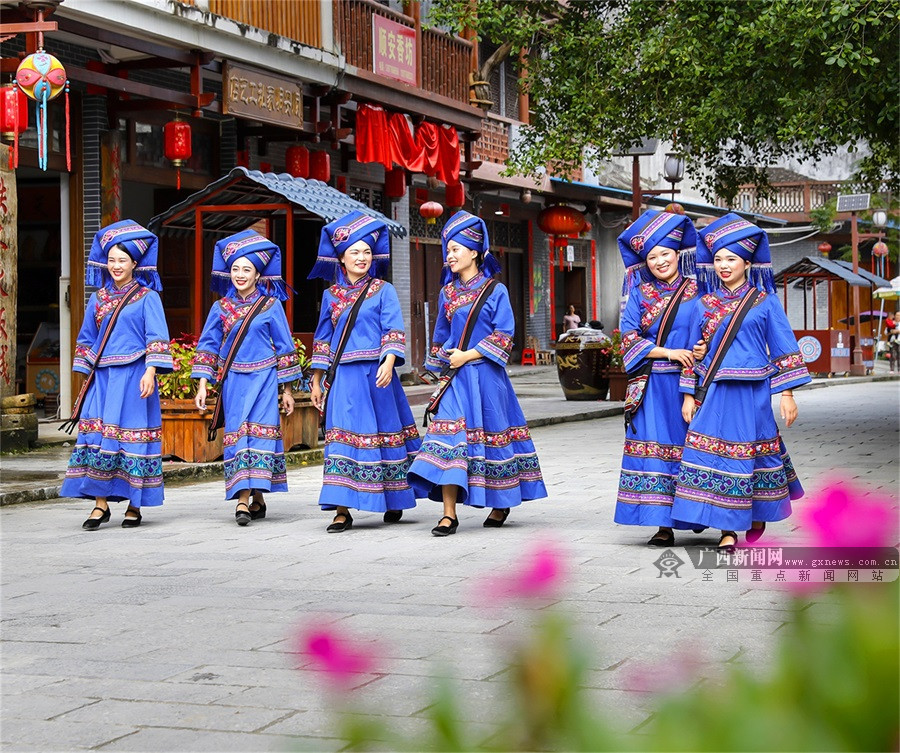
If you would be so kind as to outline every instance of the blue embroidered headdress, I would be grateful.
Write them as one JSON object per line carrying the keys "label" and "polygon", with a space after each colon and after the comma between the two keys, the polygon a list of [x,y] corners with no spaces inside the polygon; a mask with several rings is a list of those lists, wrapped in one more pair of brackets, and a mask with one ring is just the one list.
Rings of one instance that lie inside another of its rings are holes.
{"label": "blue embroidered headdress", "polygon": [[454,241],[472,250],[482,254],[482,261],[478,269],[487,277],[492,277],[502,271],[499,263],[489,250],[489,238],[486,224],[482,219],[464,210],[460,210],[449,218],[441,233],[443,260],[443,266],[441,276],[441,284],[445,285],[457,276],[451,272],[447,262],[447,246],[450,241]]}
{"label": "blue embroidered headdress", "polygon": [[369,275],[383,279],[387,272],[390,256],[389,234],[386,224],[382,221],[359,211],[355,211],[326,225],[322,229],[316,262],[308,276],[308,279],[322,278],[329,282],[344,281],[345,276],[339,258],[346,250],[359,241],[365,241],[372,250],[373,257]]}
{"label": "blue embroidered headdress", "polygon": [[108,255],[111,248],[118,245],[137,263],[133,277],[142,285],[158,292],[162,290],[162,285],[157,271],[158,237],[133,220],[125,219],[102,228],[94,237],[86,267],[85,282],[87,286],[112,288],[114,283],[108,271],[107,264]]}
{"label": "blue embroidered headdress", "polygon": [[713,260],[718,251],[726,249],[752,264],[748,276],[750,284],[765,292],[775,292],[770,248],[766,232],[754,224],[733,213],[729,213],[718,219],[700,231],[701,242],[698,247],[696,260],[698,284],[704,292],[710,292],[719,287],[720,281],[714,271]]}
{"label": "blue embroidered headdress", "polygon": [[220,295],[233,298],[237,293],[231,281],[231,266],[239,258],[246,257],[260,274],[256,290],[265,295],[275,297],[282,301],[287,299],[287,286],[281,275],[281,252],[277,245],[251,229],[248,229],[218,241],[215,245],[211,278],[211,289]]}
{"label": "blue embroidered headdress", "polygon": [[625,230],[618,238],[618,246],[626,268],[623,284],[623,296],[642,282],[648,282],[654,279],[646,264],[647,255],[655,246],[662,246],[679,251],[679,266],[682,274],[689,275],[694,273],[694,259],[697,242],[697,234],[693,224],[687,216],[652,209],[646,211]]}

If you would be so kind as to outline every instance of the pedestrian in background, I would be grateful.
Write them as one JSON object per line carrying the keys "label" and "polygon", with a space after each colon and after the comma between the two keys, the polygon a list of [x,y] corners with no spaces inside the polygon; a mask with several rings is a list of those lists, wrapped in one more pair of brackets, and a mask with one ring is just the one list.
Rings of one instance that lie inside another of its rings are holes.
{"label": "pedestrian in background", "polygon": [[224,466],[226,499],[237,499],[235,518],[238,525],[245,526],[252,520],[265,518],[267,510],[264,492],[287,492],[286,471],[279,406],[289,416],[294,406],[291,384],[301,373],[298,355],[281,301],[287,298],[286,286],[281,276],[281,252],[277,245],[252,230],[246,230],[221,240],[215,245],[210,289],[224,297],[213,303],[199,339],[191,377],[200,380],[195,402],[199,411],[207,410],[207,384],[217,383],[219,391],[217,410],[224,416]]}
{"label": "pedestrian in background", "polygon": [[110,519],[109,500],[129,502],[121,527],[131,528],[141,525],[143,507],[163,505],[164,497],[161,452],[162,423],[156,372],[172,372],[173,362],[169,347],[169,336],[159,292],[162,288],[157,270],[158,238],[148,230],[129,218],[103,228],[94,236],[86,269],[85,284],[99,288],[90,298],[76,342],[73,370],[86,375],[84,386],[76,402],[72,422],[77,421],[78,434],[59,496],[93,499],[95,506],[82,528],[93,531]]}
{"label": "pedestrian in background", "polygon": [[435,410],[421,448],[410,469],[409,478],[416,495],[443,502],[443,516],[432,530],[434,536],[454,535],[458,527],[457,503],[491,510],[483,527],[502,527],[512,508],[527,500],[547,497],[536,452],[523,414],[505,369],[512,348],[515,322],[506,287],[493,279],[500,271],[499,264],[489,250],[489,240],[485,221],[465,211],[459,211],[448,220],[441,233],[444,266],[432,347],[425,368],[443,373],[430,407]]}
{"label": "pedestrian in background", "polygon": [[405,509],[413,508],[417,501],[406,477],[413,457],[422,442],[408,402],[394,368],[405,363],[405,332],[399,298],[394,287],[383,279],[388,267],[390,248],[386,223],[356,211],[323,227],[317,259],[308,279],[321,278],[334,283],[323,295],[313,350],[312,402],[325,416],[324,479],[318,502],[323,510],[337,510],[326,532],[335,533],[349,529],[353,522],[349,509],[383,513],[384,523],[398,523]]}
{"label": "pedestrian in background", "polygon": [[563,333],[571,329],[578,328],[581,324],[581,318],[577,313],[574,305],[570,303],[566,314],[563,319],[564,324],[563,329]]}
{"label": "pedestrian in background", "polygon": [[[689,524],[672,522],[672,504],[687,426],[682,414],[679,382],[681,371],[693,367],[695,357],[690,326],[698,295],[696,282],[684,275],[693,272],[696,236],[693,224],[687,216],[649,209],[618,237],[618,246],[626,268],[623,292],[628,298],[620,326],[624,351],[624,366],[630,377],[626,402],[626,427],[624,449],[614,519],[617,524],[658,526],[658,530],[647,543],[652,546],[672,546],[676,543],[673,528],[690,528]],[[698,358],[707,352],[704,344],[695,351]]]}
{"label": "pedestrian in background", "polygon": [[737,531],[747,531],[746,538],[751,543],[759,539],[767,523],[782,520],[791,515],[791,502],[804,494],[775,421],[770,396],[780,393],[780,414],[789,428],[799,415],[792,389],[811,381],[790,324],[775,293],[768,237],[763,230],[731,212],[701,230],[697,253],[697,279],[702,295],[693,315],[690,340],[705,340],[709,352],[682,380],[683,416],[689,422],[672,511],[673,520],[722,530],[718,548],[728,551],[737,543]]}

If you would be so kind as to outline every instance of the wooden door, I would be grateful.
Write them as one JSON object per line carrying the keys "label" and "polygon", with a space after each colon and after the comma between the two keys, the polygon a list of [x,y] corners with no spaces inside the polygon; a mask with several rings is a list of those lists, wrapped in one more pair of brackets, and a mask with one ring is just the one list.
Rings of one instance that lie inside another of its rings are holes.
{"label": "wooden door", "polygon": [[436,320],[440,287],[440,276],[443,263],[440,244],[436,242],[410,239],[410,292],[411,330],[408,334],[410,346],[411,367],[417,371],[421,371],[430,346]]}

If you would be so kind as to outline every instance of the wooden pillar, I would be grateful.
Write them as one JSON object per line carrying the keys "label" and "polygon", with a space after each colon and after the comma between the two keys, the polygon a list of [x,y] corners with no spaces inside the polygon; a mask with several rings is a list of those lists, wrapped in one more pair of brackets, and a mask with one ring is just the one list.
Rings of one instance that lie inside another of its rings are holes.
{"label": "wooden pillar", "polygon": [[11,148],[5,145],[0,145],[0,397],[8,397],[16,394],[15,374],[16,364],[16,347],[17,325],[16,304],[18,291],[17,280],[17,193],[15,172],[10,168],[9,161]]}

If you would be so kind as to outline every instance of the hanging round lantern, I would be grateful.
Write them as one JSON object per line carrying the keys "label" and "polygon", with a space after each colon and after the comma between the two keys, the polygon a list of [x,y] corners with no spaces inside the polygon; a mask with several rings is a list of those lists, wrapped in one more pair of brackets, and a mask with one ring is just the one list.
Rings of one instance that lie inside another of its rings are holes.
{"label": "hanging round lantern", "polygon": [[817,249],[823,256],[827,256],[831,252],[832,248],[831,244],[826,241],[824,241],[818,244]]}
{"label": "hanging round lantern", "polygon": [[176,169],[176,186],[180,190],[180,170],[185,161],[191,157],[192,153],[191,127],[189,123],[177,119],[167,123],[164,127],[164,153],[166,158],[172,162]]}
{"label": "hanging round lantern", "polygon": [[244,149],[242,150],[237,150],[236,155],[236,165],[245,168],[249,168],[249,150]]}
{"label": "hanging round lantern", "polygon": [[586,221],[580,233],[581,237],[588,235],[592,229],[592,227],[591,223]]}
{"label": "hanging round lantern", "polygon": [[454,184],[447,184],[445,188],[445,201],[448,207],[453,208],[461,208],[465,203],[465,191],[462,183],[458,183]]}
{"label": "hanging round lantern", "polygon": [[310,153],[307,148],[299,145],[295,145],[288,148],[285,153],[286,171],[295,178],[305,178],[309,177],[310,171]]}
{"label": "hanging round lantern", "polygon": [[29,98],[35,101],[35,119],[38,136],[38,151],[39,165],[42,170],[47,170],[49,120],[47,112],[47,103],[65,91],[66,98],[66,147],[67,169],[71,170],[71,163],[69,133],[69,85],[64,65],[54,56],[40,49],[22,59],[16,71],[15,84]]}
{"label": "hanging round lantern", "polygon": [[14,85],[0,87],[0,132],[3,138],[13,142],[13,152],[11,156],[13,169],[18,166],[18,147],[19,135],[27,130],[28,124],[27,96]]}
{"label": "hanging round lantern", "polygon": [[314,151],[310,153],[310,178],[327,183],[330,179],[330,156],[328,152],[322,151]]}
{"label": "hanging round lantern", "polygon": [[426,219],[426,224],[432,225],[436,223],[437,218],[441,216],[443,212],[443,208],[440,203],[433,201],[429,201],[421,204],[419,211],[421,216]]}
{"label": "hanging round lantern", "polygon": [[388,199],[395,200],[402,198],[406,192],[406,173],[403,168],[399,167],[385,171],[385,193]]}
{"label": "hanging round lantern", "polygon": [[884,257],[888,255],[889,251],[887,244],[880,240],[874,244],[872,248],[872,254],[877,257]]}
{"label": "hanging round lantern", "polygon": [[684,208],[681,204],[676,202],[672,202],[665,206],[664,211],[668,213],[673,214],[684,216],[686,213]]}
{"label": "hanging round lantern", "polygon": [[549,235],[565,235],[581,233],[586,221],[582,213],[567,205],[555,205],[546,208],[540,212],[537,218],[537,224],[542,231]]}

